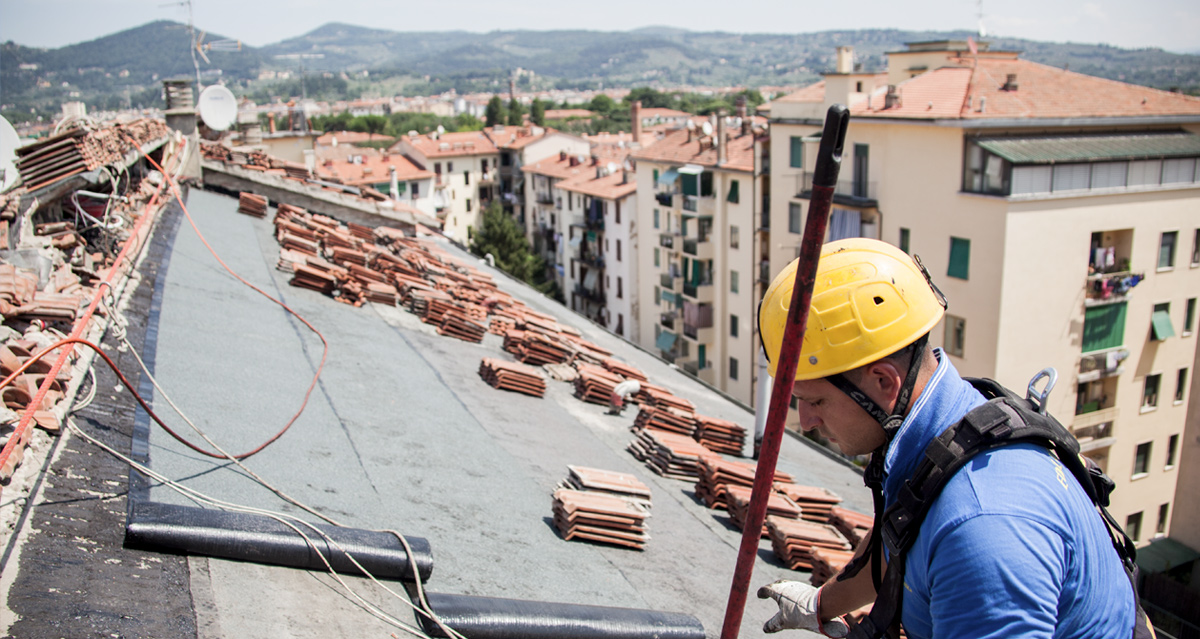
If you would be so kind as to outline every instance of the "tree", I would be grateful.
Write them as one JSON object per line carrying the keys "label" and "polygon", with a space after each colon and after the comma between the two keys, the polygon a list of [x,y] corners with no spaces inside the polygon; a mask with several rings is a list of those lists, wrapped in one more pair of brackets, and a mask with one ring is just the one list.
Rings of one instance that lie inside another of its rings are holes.
{"label": "tree", "polygon": [[530,116],[531,121],[534,125],[544,127],[545,125],[545,117],[546,105],[539,99],[535,99],[531,105]]}
{"label": "tree", "polygon": [[504,106],[499,96],[494,95],[488,103],[485,112],[485,121],[487,127],[492,127],[498,124],[503,124],[505,119]]}
{"label": "tree", "polygon": [[474,116],[465,112],[455,116],[454,121],[457,131],[476,131],[480,130],[484,127],[484,123]]}
{"label": "tree", "polygon": [[544,261],[533,253],[529,242],[520,226],[514,218],[503,211],[498,200],[492,200],[483,211],[481,227],[473,234],[470,251],[481,257],[491,253],[495,261],[496,266],[513,276],[540,289],[545,270]]}
{"label": "tree", "polygon": [[640,101],[643,107],[652,108],[676,108],[676,100],[672,95],[666,94],[649,87],[638,87],[631,90],[624,100],[626,104],[632,105],[633,102]]}
{"label": "tree", "polygon": [[508,109],[507,124],[514,126],[519,126],[523,124],[523,117],[525,113],[523,106],[515,98],[509,101]]}
{"label": "tree", "polygon": [[616,103],[612,98],[604,94],[597,94],[590,102],[588,107],[591,111],[605,115],[612,113],[616,108]]}

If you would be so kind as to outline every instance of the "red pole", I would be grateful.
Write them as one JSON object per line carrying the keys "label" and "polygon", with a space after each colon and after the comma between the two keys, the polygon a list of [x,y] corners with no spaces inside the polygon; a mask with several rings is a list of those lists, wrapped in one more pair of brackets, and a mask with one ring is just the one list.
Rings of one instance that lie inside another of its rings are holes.
{"label": "red pole", "polygon": [[742,619],[780,448],[792,389],[791,381],[795,376],[812,296],[817,268],[839,170],[849,116],[848,108],[836,103],[828,111],[814,173],[810,205],[802,241],[798,267],[780,352],[759,459],[757,466],[749,510],[747,514],[720,639],[737,639]]}

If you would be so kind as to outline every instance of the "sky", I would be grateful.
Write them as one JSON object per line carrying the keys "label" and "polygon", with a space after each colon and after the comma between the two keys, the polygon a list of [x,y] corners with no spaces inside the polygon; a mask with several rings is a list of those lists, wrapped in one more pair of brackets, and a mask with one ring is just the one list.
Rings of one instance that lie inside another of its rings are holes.
{"label": "sky", "polygon": [[[1176,52],[1200,52],[1200,4],[1193,0],[920,0],[911,3],[892,0],[853,0],[806,2],[787,0],[692,1],[682,4],[636,0],[520,0],[516,2],[469,0],[410,2],[403,0],[192,0],[196,27],[259,47],[303,34],[331,21],[398,31],[464,31],[579,29],[621,31],[648,26],[667,26],[691,30],[754,33],[806,33],[836,29],[891,28],[910,30],[978,30],[981,1],[984,25],[987,35],[1059,42],[1100,43],[1129,48],[1157,47]],[[54,48],[103,36],[160,19],[187,22],[187,4],[168,0],[0,0],[0,41],[11,40],[27,46]]]}

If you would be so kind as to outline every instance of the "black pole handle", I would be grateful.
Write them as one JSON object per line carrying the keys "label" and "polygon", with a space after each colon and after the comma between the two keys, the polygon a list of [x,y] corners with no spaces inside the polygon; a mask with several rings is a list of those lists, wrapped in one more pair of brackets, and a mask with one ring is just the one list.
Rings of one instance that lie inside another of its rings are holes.
{"label": "black pole handle", "polygon": [[849,110],[845,105],[839,104],[829,106],[820,143],[818,155],[813,177],[813,186],[836,187],[850,116]]}

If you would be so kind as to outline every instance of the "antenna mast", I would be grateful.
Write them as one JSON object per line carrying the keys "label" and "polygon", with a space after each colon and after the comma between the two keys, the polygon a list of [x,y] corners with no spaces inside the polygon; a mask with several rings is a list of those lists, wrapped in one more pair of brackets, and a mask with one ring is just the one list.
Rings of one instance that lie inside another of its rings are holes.
{"label": "antenna mast", "polygon": [[978,34],[981,39],[987,36],[984,20],[983,5],[983,0],[977,0]]}

